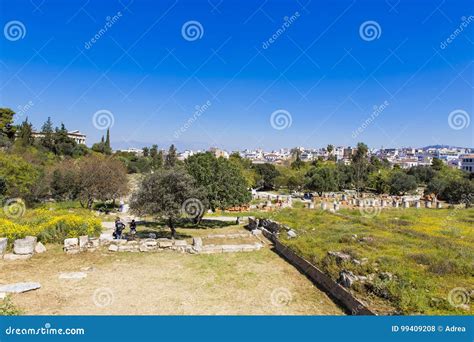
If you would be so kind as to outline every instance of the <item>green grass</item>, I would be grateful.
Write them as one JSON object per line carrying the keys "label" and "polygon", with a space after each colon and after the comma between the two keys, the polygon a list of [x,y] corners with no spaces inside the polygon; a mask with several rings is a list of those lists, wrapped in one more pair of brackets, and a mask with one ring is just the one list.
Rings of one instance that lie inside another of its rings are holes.
{"label": "green grass", "polygon": [[11,300],[10,296],[8,296],[2,300],[0,300],[0,316],[10,316],[21,315],[22,311],[14,306],[14,305]]}
{"label": "green grass", "polygon": [[[342,269],[350,270],[358,275],[373,275],[374,279],[366,284],[357,284],[352,289],[358,297],[369,302],[373,307],[384,312],[404,314],[471,314],[469,303],[462,308],[451,305],[448,299],[449,292],[455,288],[464,288],[469,297],[469,291],[474,290],[474,271],[473,267],[474,255],[474,209],[390,209],[384,210],[374,218],[364,218],[358,210],[341,210],[338,215],[318,210],[296,209],[286,209],[275,212],[249,214],[259,217],[267,217],[294,228],[299,236],[294,239],[287,239],[286,234],[281,234],[280,240],[301,255],[322,269],[336,281]],[[339,251],[347,253],[359,260],[367,257],[368,263],[361,265],[350,262],[339,264],[326,255],[328,251]],[[395,276],[391,279],[382,279],[379,275],[383,272],[390,272]],[[363,243],[359,240],[367,236],[372,239]]]}

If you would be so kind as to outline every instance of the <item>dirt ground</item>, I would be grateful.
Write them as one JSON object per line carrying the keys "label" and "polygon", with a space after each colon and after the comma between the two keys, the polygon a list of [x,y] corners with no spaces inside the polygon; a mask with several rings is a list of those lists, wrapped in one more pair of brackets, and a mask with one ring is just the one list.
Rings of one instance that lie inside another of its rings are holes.
{"label": "dirt ground", "polygon": [[[59,245],[49,245],[46,253],[38,255],[27,261],[0,262],[0,284],[31,281],[42,283],[41,289],[21,294],[12,295],[13,302],[24,314],[41,315],[238,315],[338,315],[344,312],[305,277],[267,247],[257,252],[199,255],[181,254],[171,251],[152,253],[114,253],[104,250],[73,255],[65,255]],[[88,277],[78,280],[58,279],[61,272],[79,272],[84,270]]]}

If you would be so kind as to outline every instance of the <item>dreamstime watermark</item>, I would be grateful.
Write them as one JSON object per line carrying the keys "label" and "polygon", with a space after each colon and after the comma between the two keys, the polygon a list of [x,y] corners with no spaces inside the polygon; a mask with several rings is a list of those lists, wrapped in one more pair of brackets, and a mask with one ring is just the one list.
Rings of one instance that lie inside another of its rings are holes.
{"label": "dreamstime watermark", "polygon": [[380,38],[382,31],[381,27],[378,22],[374,21],[365,21],[360,25],[359,30],[359,34],[362,39],[366,41],[372,41]]}
{"label": "dreamstime watermark", "polygon": [[204,206],[201,200],[194,198],[189,198],[183,202],[181,209],[182,213],[188,217],[193,218],[201,217],[203,215],[204,211]]}
{"label": "dreamstime watermark", "polygon": [[9,218],[13,219],[17,219],[21,217],[25,214],[26,208],[25,202],[20,198],[13,198],[6,200],[6,201],[3,207],[4,214]]}
{"label": "dreamstime watermark", "polygon": [[270,119],[270,123],[273,128],[277,130],[283,130],[292,126],[292,115],[287,111],[283,109],[278,109],[271,114]]}
{"label": "dreamstime watermark", "polygon": [[202,38],[204,33],[204,29],[201,23],[197,21],[193,20],[191,20],[183,24],[181,31],[182,36],[185,40],[190,41],[195,41]]}
{"label": "dreamstime watermark", "polygon": [[366,218],[373,218],[377,216],[381,213],[382,209],[380,206],[362,206],[364,207],[359,207],[359,211],[362,216]]}
{"label": "dreamstime watermark", "polygon": [[288,306],[291,302],[293,298],[291,293],[287,288],[281,287],[273,290],[270,297],[271,302],[273,306],[279,307]]}
{"label": "dreamstime watermark", "polygon": [[17,115],[17,116],[21,117],[28,113],[30,109],[34,106],[34,102],[30,100],[24,105],[18,105],[17,108],[18,109],[16,113]]}
{"label": "dreamstime watermark", "polygon": [[382,104],[378,106],[376,104],[373,108],[373,111],[371,115],[355,130],[352,133],[352,138],[354,139],[358,137],[378,116],[391,104],[386,100]]}
{"label": "dreamstime watermark", "polygon": [[459,26],[449,35],[450,36],[440,43],[440,48],[445,50],[448,46],[450,44],[469,26],[472,21],[474,21],[474,16],[470,15],[469,17],[464,16],[461,18],[461,22]]}
{"label": "dreamstime watermark", "polygon": [[17,328],[10,326],[7,328],[5,328],[5,335],[85,335],[85,328],[53,328],[50,323],[44,323],[44,327],[34,328]]}
{"label": "dreamstime watermark", "polygon": [[93,302],[96,306],[101,308],[109,306],[114,302],[114,295],[111,289],[109,288],[99,288],[95,290],[92,298]]}
{"label": "dreamstime watermark", "polygon": [[84,43],[84,47],[88,50],[89,49],[105,35],[109,29],[111,29],[116,22],[122,17],[122,14],[119,10],[115,15],[106,17],[106,21],[102,28],[99,29],[90,40]]}
{"label": "dreamstime watermark", "polygon": [[211,107],[212,103],[208,100],[204,105],[197,105],[195,106],[195,110],[192,116],[177,130],[173,134],[175,139],[177,139],[190,128],[195,121],[204,113]]}
{"label": "dreamstime watermark", "polygon": [[274,43],[281,35],[285,33],[288,28],[300,17],[300,14],[297,10],[294,14],[289,17],[287,16],[284,17],[284,21],[280,28],[277,29],[272,35],[272,36],[262,43],[262,48],[264,49],[268,49],[270,45]]}
{"label": "dreamstime watermark", "polygon": [[4,35],[7,40],[12,41],[17,41],[24,38],[26,35],[26,28],[24,24],[20,21],[16,20],[12,20],[5,24],[4,29]]}
{"label": "dreamstime watermark", "polygon": [[451,128],[455,130],[460,130],[466,128],[470,125],[470,117],[468,113],[464,110],[460,109],[456,109],[449,113],[448,118],[448,123]]}
{"label": "dreamstime watermark", "polygon": [[452,306],[457,308],[462,306],[467,305],[470,303],[470,298],[471,294],[469,290],[465,289],[466,288],[456,287],[458,288],[453,288],[448,294],[448,301]]}
{"label": "dreamstime watermark", "polygon": [[110,128],[114,125],[115,119],[113,113],[107,110],[103,109],[94,113],[92,120],[92,122],[95,128],[99,130],[105,130]]}

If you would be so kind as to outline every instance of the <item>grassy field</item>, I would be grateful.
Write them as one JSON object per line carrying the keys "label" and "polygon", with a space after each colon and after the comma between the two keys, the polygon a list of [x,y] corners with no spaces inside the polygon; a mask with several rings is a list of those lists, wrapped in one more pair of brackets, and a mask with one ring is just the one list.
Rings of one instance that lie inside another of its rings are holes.
{"label": "grassy field", "polygon": [[[284,243],[328,273],[336,281],[341,270],[348,270],[357,275],[365,276],[372,275],[375,279],[365,284],[356,284],[352,289],[358,297],[368,301],[371,307],[382,313],[415,314],[472,314],[469,296],[474,287],[474,224],[474,209],[435,209],[386,209],[373,218],[366,218],[357,210],[342,210],[339,215],[317,210],[287,209],[271,213],[255,213],[257,217],[265,216],[294,228],[299,235],[296,239],[288,239],[284,233],[281,238]],[[336,263],[333,258],[327,256],[327,251],[338,251],[346,253],[358,260],[368,259],[362,266],[351,262]],[[382,279],[379,275],[384,271],[393,274],[393,279]],[[461,301],[467,305],[457,306]],[[455,305],[450,304],[450,297]]]}

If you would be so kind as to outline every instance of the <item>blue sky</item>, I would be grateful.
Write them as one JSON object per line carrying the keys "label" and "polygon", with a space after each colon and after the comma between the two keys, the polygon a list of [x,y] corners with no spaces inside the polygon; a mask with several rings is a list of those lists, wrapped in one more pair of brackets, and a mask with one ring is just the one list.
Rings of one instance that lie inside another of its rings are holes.
{"label": "blue sky", "polygon": [[[94,113],[105,109],[114,117],[111,132],[114,148],[155,143],[165,148],[172,141],[181,149],[217,146],[232,150],[259,147],[267,149],[298,146],[319,147],[329,144],[354,146],[360,140],[372,147],[421,146],[437,144],[474,146],[472,115],[473,106],[474,3],[470,1],[409,0],[255,1],[165,1],[125,0],[117,1],[1,0],[0,15],[3,34],[0,38],[0,106],[12,108],[20,114],[18,122],[27,116],[38,129],[49,115],[55,123],[64,122],[68,129],[78,129],[87,134],[89,146],[105,132],[94,126]],[[198,37],[182,34],[183,25],[191,21],[197,22]],[[6,29],[20,21],[20,38]],[[449,115],[454,111],[461,123],[449,122]],[[113,22],[104,33],[98,33],[115,14]],[[384,108],[374,115],[374,106],[385,104]],[[206,108],[196,115],[196,107],[207,104]],[[273,112],[277,118],[282,115],[282,121],[271,121]],[[91,43],[97,33],[99,39]],[[286,18],[288,25],[282,30]]]}

